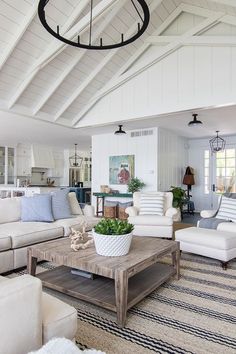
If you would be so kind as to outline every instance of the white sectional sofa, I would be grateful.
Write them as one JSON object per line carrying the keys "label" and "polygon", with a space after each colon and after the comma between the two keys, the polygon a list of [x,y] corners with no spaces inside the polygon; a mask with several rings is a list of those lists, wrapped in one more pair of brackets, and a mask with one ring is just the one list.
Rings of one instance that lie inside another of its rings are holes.
{"label": "white sectional sofa", "polygon": [[0,276],[0,325],[1,331],[0,354],[25,354],[33,350],[36,350],[53,338],[58,337],[63,337],[74,341],[77,329],[77,313],[76,309],[56,298],[46,293],[42,292],[42,285],[40,280],[29,275],[24,275],[11,279]]}
{"label": "white sectional sofa", "polygon": [[82,222],[86,222],[88,231],[100,220],[94,216],[93,208],[87,204],[83,210],[83,214],[75,215],[71,218],[57,220],[51,223],[43,222],[21,222],[21,206],[20,197],[0,199],[0,274],[11,270],[25,266],[27,263],[27,247],[30,245],[47,241],[69,235],[70,231],[70,227],[79,228]]}

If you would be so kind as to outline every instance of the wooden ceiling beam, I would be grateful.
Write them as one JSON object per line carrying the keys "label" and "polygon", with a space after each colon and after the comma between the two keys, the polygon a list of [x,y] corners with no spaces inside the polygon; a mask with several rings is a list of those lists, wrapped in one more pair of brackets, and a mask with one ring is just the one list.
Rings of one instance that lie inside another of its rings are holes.
{"label": "wooden ceiling beam", "polygon": [[[55,92],[62,83],[75,67],[82,59],[87,53],[87,49],[82,51],[78,51],[77,55],[74,57],[70,64],[51,86],[46,92],[44,96],[42,97],[40,101],[34,109],[32,114],[36,115],[45,104]],[[96,31],[93,36],[93,43],[96,41],[103,32],[106,27],[110,24],[119,11],[120,11],[127,1],[128,0],[120,0],[119,4],[115,7],[112,10],[107,16],[106,21],[103,21]]]}
{"label": "wooden ceiling beam", "polygon": [[153,45],[165,44],[170,43],[174,41],[178,41],[183,45],[187,46],[192,45],[204,45],[213,46],[211,45],[220,46],[235,46],[236,44],[236,38],[233,36],[191,36],[188,38],[183,38],[180,36],[150,36],[147,40],[147,42]]}
{"label": "wooden ceiling beam", "polygon": [[36,1],[32,6],[30,10],[26,15],[23,22],[22,22],[14,36],[14,39],[7,45],[6,46],[0,58],[0,71],[10,56],[29,26],[37,13],[37,11],[38,5]]}
{"label": "wooden ceiling beam", "polygon": [[[39,71],[41,69],[57,56],[65,47],[67,45],[59,40],[53,39],[53,44],[51,43],[49,47],[40,57],[36,62],[29,70],[21,84],[13,96],[8,103],[9,110],[14,105],[25,90],[32,81],[36,75]],[[72,39],[79,33],[81,34],[85,32],[88,28],[90,21],[90,14],[88,14],[81,19],[78,23],[71,28],[72,29],[67,30],[75,17],[73,12],[71,17],[71,21],[67,21],[66,26],[62,32],[67,38]],[[118,0],[102,0],[93,10],[94,24],[99,18],[110,6],[114,5]],[[81,11],[88,5],[89,0],[81,0],[79,6]],[[77,13],[79,12],[77,6]]]}
{"label": "wooden ceiling beam", "polygon": [[[130,58],[113,77],[105,86],[102,90],[100,90],[96,96],[91,99],[91,100],[73,121],[73,125],[76,125],[78,122],[88,110],[90,110],[101,97],[101,96],[111,84],[120,77],[144,52],[148,49],[151,44],[147,43],[144,43]],[[179,5],[168,17],[158,28],[159,29],[155,30],[153,34],[160,34],[179,16],[183,10],[182,9],[182,5]],[[152,14],[162,2],[162,0],[157,0],[159,1],[153,1],[150,6],[150,13]]]}

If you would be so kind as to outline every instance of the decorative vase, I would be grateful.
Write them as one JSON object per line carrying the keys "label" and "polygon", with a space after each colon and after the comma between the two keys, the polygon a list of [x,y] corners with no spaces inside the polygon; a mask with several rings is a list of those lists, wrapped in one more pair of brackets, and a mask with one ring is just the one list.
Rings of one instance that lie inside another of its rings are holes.
{"label": "decorative vase", "polygon": [[122,256],[128,254],[130,247],[133,233],[132,232],[128,234],[120,235],[104,235],[96,233],[93,229],[93,236],[95,245],[96,253],[103,256],[113,256],[111,257]]}

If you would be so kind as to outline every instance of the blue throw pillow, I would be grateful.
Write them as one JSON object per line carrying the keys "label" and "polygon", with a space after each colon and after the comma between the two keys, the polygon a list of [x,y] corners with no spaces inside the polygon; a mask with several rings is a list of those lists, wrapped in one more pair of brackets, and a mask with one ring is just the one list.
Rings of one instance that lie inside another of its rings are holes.
{"label": "blue throw pillow", "polygon": [[21,197],[21,220],[24,222],[36,221],[37,222],[53,222],[54,220],[52,212],[52,199],[51,195],[47,194],[38,194],[40,195],[35,195],[32,197]]}
{"label": "blue throw pillow", "polygon": [[74,216],[72,216],[68,197],[69,189],[61,189],[63,190],[59,190],[52,193],[52,210],[53,216],[55,220],[68,218],[72,218]]}

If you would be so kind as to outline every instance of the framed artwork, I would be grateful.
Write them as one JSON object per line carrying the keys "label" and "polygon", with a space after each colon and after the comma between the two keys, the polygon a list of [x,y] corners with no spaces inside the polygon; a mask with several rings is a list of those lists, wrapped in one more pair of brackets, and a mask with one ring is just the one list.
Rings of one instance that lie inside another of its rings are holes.
{"label": "framed artwork", "polygon": [[122,155],[120,156],[110,156],[109,159],[109,184],[126,185],[127,185],[130,179],[134,177],[134,155]]}

